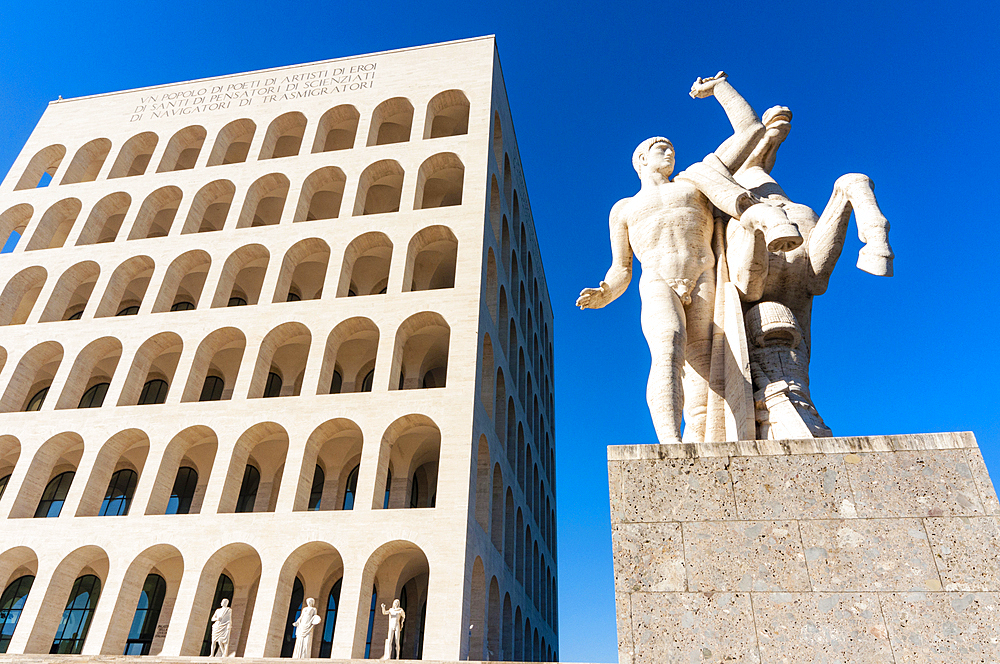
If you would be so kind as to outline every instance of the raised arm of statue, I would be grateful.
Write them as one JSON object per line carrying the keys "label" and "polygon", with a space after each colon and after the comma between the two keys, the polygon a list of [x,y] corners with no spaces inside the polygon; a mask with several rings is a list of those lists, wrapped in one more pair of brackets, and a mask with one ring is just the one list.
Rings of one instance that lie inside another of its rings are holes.
{"label": "raised arm of statue", "polygon": [[627,203],[623,200],[618,202],[612,209],[609,219],[612,256],[612,265],[598,288],[586,288],[582,290],[575,305],[581,308],[602,308],[620,296],[627,288],[631,279],[633,253],[628,234],[628,230],[624,208]]}
{"label": "raised arm of statue", "polygon": [[729,84],[726,73],[721,71],[713,77],[706,79],[698,78],[692,86],[690,96],[694,98],[715,97],[723,108],[734,129],[734,134],[720,145],[715,153],[731,172],[735,172],[742,164],[759,141],[765,129],[763,124],[757,116],[753,109],[737,91]]}

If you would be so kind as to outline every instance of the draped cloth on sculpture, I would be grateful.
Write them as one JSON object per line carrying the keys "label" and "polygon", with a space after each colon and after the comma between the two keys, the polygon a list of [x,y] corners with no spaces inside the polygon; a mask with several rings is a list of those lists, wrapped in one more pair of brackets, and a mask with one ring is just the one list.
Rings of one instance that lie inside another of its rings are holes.
{"label": "draped cloth on sculpture", "polygon": [[317,610],[313,607],[308,605],[302,608],[299,618],[293,624],[296,628],[294,649],[292,657],[297,659],[310,658],[312,651],[313,634],[315,626],[321,622],[321,618],[317,614]]}
{"label": "draped cloth on sculpture", "polygon": [[227,606],[224,606],[217,609],[214,614],[212,620],[211,640],[213,652],[215,644],[221,644],[224,655],[228,653],[228,646],[230,638],[232,623],[232,609]]}

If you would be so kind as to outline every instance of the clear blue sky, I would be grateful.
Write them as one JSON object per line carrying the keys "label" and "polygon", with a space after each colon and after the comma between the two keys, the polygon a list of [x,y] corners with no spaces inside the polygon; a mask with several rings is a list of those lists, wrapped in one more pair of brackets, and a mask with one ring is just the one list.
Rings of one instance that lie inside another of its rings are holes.
{"label": "clear blue sky", "polygon": [[1000,233],[997,220],[998,150],[998,11],[992,2],[684,3],[577,3],[357,2],[182,2],[4,3],[0,16],[0,171],[6,172],[49,100],[496,33],[555,316],[561,660],[572,662],[617,661],[605,445],[655,442],[643,395],[650,356],[639,328],[637,285],[606,310],[581,312],[571,306],[581,287],[596,285],[608,266],[607,214],[612,205],[638,188],[629,157],[638,141],[659,133],[674,139],[680,169],[715,149],[730,129],[714,100],[692,100],[685,94],[694,78],[726,69],[733,84],[760,112],[776,103],[791,107],[796,117],[773,174],[794,199],[822,210],[836,176],[856,170],[871,175],[892,229],[896,277],[882,280],[853,267],[860,244],[853,232],[827,293],[814,303],[812,394],[835,435],[974,430],[994,477],[1000,479],[1000,426],[997,419]]}

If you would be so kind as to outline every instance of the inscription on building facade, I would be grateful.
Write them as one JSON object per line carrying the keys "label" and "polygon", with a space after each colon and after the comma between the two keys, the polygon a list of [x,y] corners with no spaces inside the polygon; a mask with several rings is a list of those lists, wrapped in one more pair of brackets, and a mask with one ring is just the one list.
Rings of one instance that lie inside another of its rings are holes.
{"label": "inscription on building facade", "polygon": [[375,79],[376,62],[319,68],[306,72],[263,77],[252,80],[204,84],[181,90],[140,94],[137,103],[129,110],[130,122],[152,119],[160,119],[229,109],[352,92],[372,88]]}

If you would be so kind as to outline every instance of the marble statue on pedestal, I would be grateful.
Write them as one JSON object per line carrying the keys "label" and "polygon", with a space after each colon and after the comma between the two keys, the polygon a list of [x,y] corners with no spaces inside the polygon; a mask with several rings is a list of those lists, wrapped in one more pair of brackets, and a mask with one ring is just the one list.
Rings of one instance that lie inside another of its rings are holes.
{"label": "marble statue on pedestal", "polygon": [[682,412],[685,425],[685,441],[704,440],[713,334],[713,315],[716,289],[715,256],[712,244],[715,225],[714,207],[766,234],[770,249],[792,249],[802,241],[780,207],[759,204],[759,200],[732,179],[765,129],[751,107],[729,83],[723,71],[716,76],[697,80],[690,91],[693,97],[715,96],[729,117],[735,133],[712,154],[671,180],[675,162],[672,142],[660,136],[645,140],[633,153],[633,165],[642,183],[637,195],[617,202],[610,214],[613,265],[598,288],[584,288],[576,304],[582,308],[602,308],[624,293],[631,279],[633,252],[643,265],[639,287],[642,300],[641,324],[653,356],[647,391],[647,399],[658,438],[665,443],[681,443]]}
{"label": "marble statue on pedestal", "polygon": [[210,656],[215,657],[216,656],[227,657],[232,624],[232,611],[229,607],[229,599],[222,599],[221,605],[214,613],[212,619],[211,639]]}
{"label": "marble statue on pedestal", "polygon": [[322,621],[315,607],[315,598],[308,598],[297,619],[292,625],[296,628],[295,635],[295,643],[292,658],[302,659],[311,657],[312,650],[313,634],[314,628]]}
{"label": "marble statue on pedestal", "polygon": [[386,641],[382,659],[390,659],[393,645],[395,645],[395,658],[400,659],[401,638],[400,640],[402,626],[405,619],[405,612],[400,606],[399,599],[394,599],[391,609],[386,610],[384,602],[381,606],[382,615],[389,615],[388,635]]}
{"label": "marble statue on pedestal", "polygon": [[575,303],[581,308],[602,308],[624,293],[631,279],[633,252],[643,265],[639,288],[642,301],[641,326],[653,356],[646,395],[659,442],[680,443],[683,416],[683,443],[762,438],[830,436],[830,432],[812,404],[808,389],[809,325],[812,297],[823,292],[842,248],[851,211],[856,211],[861,239],[867,243],[859,258],[859,267],[874,274],[890,276],[892,255],[886,236],[889,227],[874,198],[871,180],[856,173],[840,178],[821,218],[806,206],[793,203],[770,176],[777,148],[787,134],[791,112],[779,106],[769,110],[763,123],[722,73],[695,82],[690,93],[695,98],[715,96],[729,117],[735,133],[712,154],[672,178],[675,156],[670,140],[657,136],[638,145],[632,160],[641,182],[639,193],[616,203],[610,214],[612,265],[598,288],[585,288]]}

